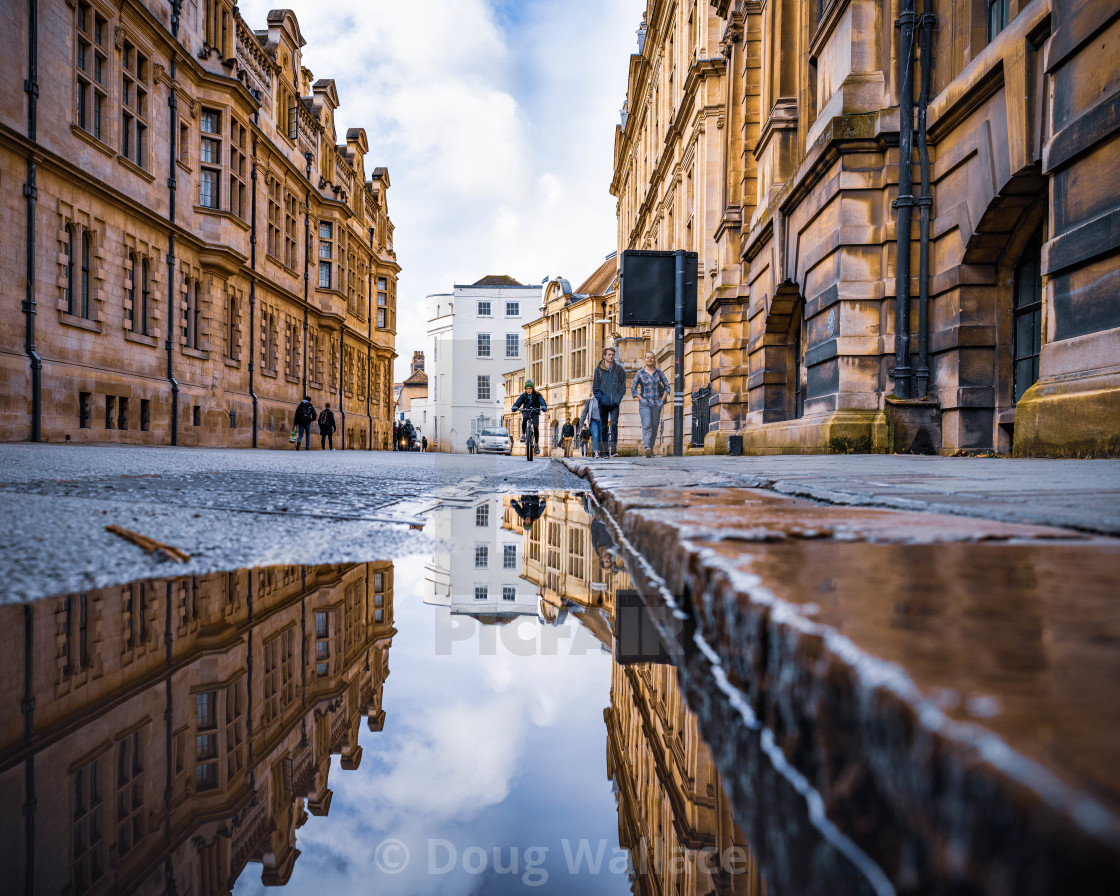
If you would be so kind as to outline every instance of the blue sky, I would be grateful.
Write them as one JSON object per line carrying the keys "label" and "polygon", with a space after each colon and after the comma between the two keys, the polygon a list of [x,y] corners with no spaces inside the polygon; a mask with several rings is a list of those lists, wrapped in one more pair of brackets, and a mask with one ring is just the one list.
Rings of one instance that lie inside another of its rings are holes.
{"label": "blue sky", "polygon": [[[627,65],[646,0],[430,0],[424,4],[391,0],[291,0],[306,40],[304,62],[317,78],[334,78],[342,104],[336,117],[340,137],[348,127],[366,127],[371,149],[366,168],[384,164],[391,171],[390,212],[396,227],[395,246],[403,269],[398,289],[397,377],[406,371],[413,350],[425,347],[425,296],[490,273],[506,273],[530,284],[558,274],[580,282],[615,248],[615,201],[610,195],[614,130],[625,95]],[[242,0],[240,10],[252,27],[263,28],[270,3]]]}

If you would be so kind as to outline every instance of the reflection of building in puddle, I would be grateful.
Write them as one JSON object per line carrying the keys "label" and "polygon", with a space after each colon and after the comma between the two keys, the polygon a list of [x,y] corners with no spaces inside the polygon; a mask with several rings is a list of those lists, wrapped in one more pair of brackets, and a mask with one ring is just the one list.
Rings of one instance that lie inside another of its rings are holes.
{"label": "reflection of building in puddle", "polygon": [[393,634],[393,565],[388,562],[320,567],[285,567],[143,582],[0,608],[0,630],[7,633],[0,674],[3,704],[23,711],[5,715],[0,730],[0,827],[5,845],[0,867],[8,892],[171,892],[204,894],[228,892],[248,862],[261,862],[266,886],[286,883],[298,856],[295,832],[311,814],[327,815],[332,795],[327,783],[331,754],[340,755],[343,769],[357,769],[363,755],[357,736],[362,715],[374,732],[383,729],[382,692]]}
{"label": "reflection of building in puddle", "polygon": [[730,805],[694,717],[684,703],[673,666],[644,664],[624,667],[616,664],[612,670],[611,703],[604,713],[607,730],[607,772],[615,786],[618,803],[620,845],[630,852],[635,877],[634,893],[641,894],[764,896],[766,889],[745,838],[731,816]]}
{"label": "reflection of building in puddle", "polygon": [[617,554],[615,543],[604,523],[593,519],[588,496],[580,494],[551,494],[540,518],[530,527],[524,527],[513,497],[505,500],[503,524],[506,529],[521,536],[524,559],[523,576],[535,588],[541,619],[553,623],[563,622],[569,611],[609,649],[612,644],[612,621],[616,592],[631,588],[630,578]]}
{"label": "reflection of building in puddle", "polygon": [[440,507],[433,513],[432,530],[436,545],[431,564],[427,567],[429,585],[424,602],[447,608],[452,615],[471,616],[483,622],[507,622],[519,616],[537,614],[537,600],[534,588],[521,577],[521,534],[503,526],[502,497],[482,498],[469,507]]}

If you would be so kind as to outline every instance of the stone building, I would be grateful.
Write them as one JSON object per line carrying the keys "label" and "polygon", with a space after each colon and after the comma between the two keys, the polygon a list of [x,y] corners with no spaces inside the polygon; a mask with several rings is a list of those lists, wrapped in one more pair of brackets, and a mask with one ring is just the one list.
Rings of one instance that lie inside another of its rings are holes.
{"label": "stone building", "polygon": [[4,4],[0,20],[18,50],[0,58],[5,84],[31,84],[29,92],[8,89],[0,99],[0,220],[8,250],[0,256],[0,430],[0,438],[196,445],[284,446],[295,404],[305,392],[319,408],[331,402],[347,447],[386,447],[391,433],[391,367],[394,354],[397,265],[387,204],[388,170],[368,165],[368,137],[360,127],[337,133],[338,93],[332,80],[316,80],[301,62],[305,41],[292,11],[274,10],[261,30],[253,30],[230,0],[189,4],[92,0],[41,0],[31,21],[26,3]]}
{"label": "stone building", "polygon": [[0,736],[0,793],[7,808],[0,825],[6,845],[0,868],[10,892],[226,894],[251,862],[261,865],[261,881],[269,886],[287,883],[299,853],[295,833],[311,816],[327,815],[332,800],[328,779],[333,754],[344,770],[357,770],[363,754],[357,735],[363,718],[371,731],[383,730],[382,696],[393,634],[393,567],[390,562],[319,567],[277,567],[136,583],[4,607],[3,701],[22,710],[5,716]]}
{"label": "stone building", "polygon": [[690,336],[693,384],[710,370],[713,405],[709,447],[722,448],[734,433],[748,453],[835,450],[981,451],[1063,455],[1120,454],[1120,240],[1117,236],[1120,73],[1120,9],[1114,3],[1047,0],[721,0],[670,3],[651,0],[632,64],[627,102],[615,144],[620,248],[685,248],[700,252],[699,327]]}

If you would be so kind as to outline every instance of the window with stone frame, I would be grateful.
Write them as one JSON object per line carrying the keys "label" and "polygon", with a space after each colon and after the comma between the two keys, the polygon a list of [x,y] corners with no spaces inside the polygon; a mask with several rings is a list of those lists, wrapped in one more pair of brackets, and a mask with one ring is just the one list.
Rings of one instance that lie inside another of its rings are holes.
{"label": "window with stone frame", "polygon": [[64,250],[65,254],[63,296],[65,311],[71,315],[75,314],[77,290],[76,270],[75,266],[78,247],[75,224],[67,224],[65,228]]}
{"label": "window with stone frame", "polygon": [[263,372],[274,376],[276,372],[278,339],[276,316],[274,309],[262,305],[261,314],[260,337],[260,364]]}
{"label": "window with stone frame", "polygon": [[140,264],[140,275],[139,294],[140,302],[136,319],[138,331],[141,335],[149,335],[149,330],[152,307],[151,274],[150,263],[147,257],[142,257]]}
{"label": "window with stone frame", "polygon": [[134,848],[142,843],[146,834],[146,816],[144,800],[144,766],[143,739],[144,729],[133,731],[117,744],[116,783],[116,854],[123,858]]}
{"label": "window with stone frame", "polygon": [[195,694],[195,790],[199,792],[216,789],[219,783],[219,735],[217,702],[218,696],[217,690]]}
{"label": "window with stone frame", "polygon": [[267,227],[267,254],[278,261],[282,261],[281,236],[281,186],[279,180],[273,176],[268,176],[267,183],[268,222]]}
{"label": "window with stone frame", "polygon": [[76,100],[75,119],[77,126],[100,140],[107,136],[105,129],[105,114],[107,102],[109,67],[109,31],[107,19],[97,8],[84,0],[79,0],[75,14],[75,80]]}
{"label": "window with stone frame", "polygon": [[300,343],[299,328],[296,322],[288,315],[286,322],[286,361],[285,372],[287,377],[293,381],[299,378],[299,355]]}
{"label": "window with stone frame", "polygon": [[564,378],[563,368],[564,352],[563,354],[564,342],[564,338],[562,332],[549,338],[549,374],[552,382],[557,383],[562,382]]}
{"label": "window with stone frame", "polygon": [[75,894],[83,894],[90,891],[101,881],[107,870],[107,845],[105,837],[105,804],[102,795],[104,784],[101,778],[107,762],[101,757],[90,760],[71,774],[71,791],[73,803],[71,813],[71,862],[70,875],[72,890]]}
{"label": "window with stone frame", "polygon": [[201,329],[202,312],[201,305],[201,291],[200,284],[197,278],[187,278],[184,287],[182,343],[185,347],[195,350],[202,350]]}
{"label": "window with stone frame", "polygon": [[386,328],[388,324],[388,289],[387,278],[383,277],[379,277],[377,283],[377,324],[378,328]]}
{"label": "window with stone frame", "polygon": [[298,209],[298,201],[294,193],[287,191],[284,201],[285,218],[284,223],[284,264],[291,270],[296,270],[298,258],[297,253],[296,228]]}
{"label": "window with stone frame", "polygon": [[539,384],[544,382],[544,364],[543,360],[544,348],[544,342],[542,338],[532,343],[530,347],[530,377],[535,383]]}
{"label": "window with stone frame", "polygon": [[263,647],[263,697],[260,721],[263,726],[267,726],[280,715],[280,674],[282,639],[282,633],[278,633],[265,640]]}
{"label": "window with stone frame", "polygon": [[130,252],[126,266],[125,277],[125,302],[126,306],[124,318],[126,330],[134,333],[138,331],[138,295],[139,263],[135,252]]}
{"label": "window with stone frame", "polygon": [[233,55],[233,41],[234,37],[233,26],[229,3],[224,0],[201,0],[203,12],[203,39],[206,46],[217,51],[222,59],[231,59]]}
{"label": "window with stone frame", "polygon": [[233,780],[245,766],[245,699],[243,683],[240,679],[226,686],[224,695],[225,703],[224,747],[226,764],[226,782]]}
{"label": "window with stone frame", "polygon": [[216,209],[221,208],[222,161],[223,157],[222,114],[219,110],[203,108],[200,114],[200,182],[199,205],[205,208]]}
{"label": "window with stone frame", "polygon": [[588,330],[585,325],[571,330],[571,378],[576,379],[588,376],[588,347],[587,340]]}
{"label": "window with stone frame", "polygon": [[318,289],[332,289],[332,264],[334,256],[334,226],[332,222],[322,220],[319,225],[318,238],[319,238]]}
{"label": "window with stone frame", "polygon": [[230,120],[229,159],[229,211],[243,220],[248,220],[251,212],[248,188],[248,129],[231,116]]}
{"label": "window with stone frame", "polygon": [[1011,17],[1010,12],[1010,0],[985,0],[987,8],[987,38],[990,43],[1007,25]]}
{"label": "window with stone frame", "polygon": [[141,168],[147,169],[149,105],[150,84],[149,79],[150,59],[136,46],[125,38],[121,51],[121,155]]}
{"label": "window with stone frame", "polygon": [[240,304],[238,295],[231,294],[226,297],[226,337],[227,357],[231,360],[240,360]]}

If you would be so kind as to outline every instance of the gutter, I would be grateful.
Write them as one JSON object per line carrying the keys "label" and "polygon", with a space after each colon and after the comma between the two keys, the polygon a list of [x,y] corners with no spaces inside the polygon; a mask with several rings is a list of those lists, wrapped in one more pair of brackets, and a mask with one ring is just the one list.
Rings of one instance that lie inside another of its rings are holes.
{"label": "gutter", "polygon": [[899,74],[900,93],[899,106],[899,172],[898,195],[894,205],[897,210],[895,357],[894,367],[892,373],[895,397],[905,400],[911,398],[910,333],[910,309],[911,287],[910,258],[912,213],[915,200],[912,194],[913,176],[914,103],[913,92],[913,71],[914,29],[918,17],[915,11],[915,0],[903,0],[900,14],[894,25],[900,29]]}
{"label": "gutter", "polygon": [[932,32],[937,21],[932,11],[932,0],[923,0],[923,13],[919,20],[921,35],[921,79],[918,110],[918,145],[921,174],[921,193],[918,200],[920,212],[919,290],[918,359],[916,374],[917,398],[925,398],[929,393],[929,255],[930,223],[932,200],[930,180],[930,163],[927,134],[927,113],[930,100],[932,61]]}
{"label": "gutter", "polygon": [[372,321],[373,267],[372,261],[373,256],[374,227],[369,227],[368,232],[371,255],[371,263],[367,271],[367,362],[366,407],[369,424],[369,435],[368,446],[370,451],[374,451],[373,442],[373,422],[371,410],[369,380],[372,379]]}
{"label": "gutter", "polygon": [[35,318],[36,314],[35,287],[35,233],[37,193],[36,180],[37,173],[34,146],[37,139],[37,105],[38,93],[37,70],[38,0],[28,0],[28,76],[24,83],[24,90],[28,97],[28,116],[27,135],[32,147],[27,154],[27,179],[23,189],[26,200],[26,252],[25,297],[22,307],[25,318],[25,352],[29,359],[31,375],[31,401],[32,405],[30,442],[41,442],[42,408],[41,358],[37,353],[35,341]]}
{"label": "gutter", "polygon": [[252,448],[258,448],[258,430],[259,420],[258,397],[255,391],[255,375],[256,317],[256,259],[257,227],[257,138],[254,133],[252,142],[251,187],[250,267],[251,271],[249,290],[249,324],[248,365],[248,389],[252,403]]}
{"label": "gutter", "polygon": [[171,27],[173,39],[176,45],[170,53],[169,72],[171,85],[168,102],[169,112],[169,175],[167,184],[169,191],[169,246],[166,258],[168,274],[168,309],[166,343],[166,376],[171,387],[171,446],[178,446],[179,385],[174,375],[174,329],[177,318],[175,311],[175,279],[174,275],[177,172],[177,147],[178,123],[176,82],[180,17],[182,0],[173,0],[171,12]]}

